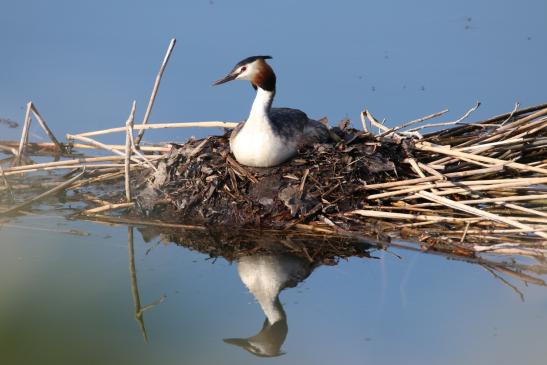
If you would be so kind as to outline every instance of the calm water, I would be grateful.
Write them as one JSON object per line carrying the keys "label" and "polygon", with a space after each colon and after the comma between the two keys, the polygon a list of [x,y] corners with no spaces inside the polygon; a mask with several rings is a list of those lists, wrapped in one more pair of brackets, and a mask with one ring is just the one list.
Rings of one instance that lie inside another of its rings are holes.
{"label": "calm water", "polygon": [[[259,260],[246,258],[246,266],[221,259],[208,260],[206,255],[155,239],[146,244],[135,230],[134,250],[137,284],[142,307],[165,296],[163,302],[145,311],[143,320],[148,340],[146,345],[134,312],[126,228],[64,221],[58,218],[26,217],[3,227],[0,233],[0,354],[3,364],[151,364],[257,364],[262,362],[285,364],[392,364],[397,363],[424,364],[544,364],[546,359],[545,332],[547,325],[547,291],[545,287],[523,284],[509,278],[524,294],[525,301],[480,266],[411,251],[373,252],[379,259],[354,258],[334,266],[320,266],[295,287],[283,290],[280,296],[286,327],[264,331],[254,346],[281,355],[272,359],[258,357],[223,340],[230,338],[246,338],[260,333],[265,317],[257,291],[249,292],[242,280],[249,284],[254,279],[247,268]],[[306,267],[297,261],[277,258],[262,266],[261,276],[283,267]],[[87,236],[61,233],[71,230]]]}
{"label": "calm water", "polygon": [[[542,364],[546,363],[547,289],[504,276],[526,299],[478,265],[405,250],[373,253],[380,259],[353,258],[336,266],[305,267],[290,258],[256,258],[230,263],[169,243],[145,242],[137,230],[134,236],[134,260],[141,307],[163,300],[143,313],[147,344],[135,315],[126,227],[66,221],[53,209],[46,215],[30,216],[0,225],[0,364],[246,364],[259,363],[308,364],[439,364]],[[22,122],[26,101],[32,100],[57,135],[118,126],[126,119],[132,99],[137,100],[138,121],[142,116],[158,68],[171,36],[179,40],[163,79],[150,122],[206,120],[236,121],[245,118],[253,95],[251,87],[241,82],[212,89],[211,82],[225,74],[237,61],[252,54],[271,54],[278,77],[277,106],[299,107],[313,117],[327,116],[332,122],[348,116],[355,121],[364,107],[391,125],[447,108],[451,111],[443,121],[459,117],[478,100],[484,102],[470,120],[510,111],[517,100],[524,106],[546,102],[547,1],[418,1],[270,2],[211,0],[146,3],[131,1],[39,1],[0,2],[0,117]],[[298,272],[307,279],[281,292],[279,305],[262,310],[255,271],[282,277],[285,270]],[[192,134],[201,136],[212,131],[189,130],[172,132],[158,131],[146,133],[149,141],[184,140]],[[0,123],[0,139],[16,139],[21,132]],[[262,326],[266,315],[281,317],[276,326]],[[31,141],[45,140],[36,127],[31,128]],[[270,359],[255,356],[244,349],[257,353],[283,355]],[[102,141],[123,143],[123,136],[110,136]]]}

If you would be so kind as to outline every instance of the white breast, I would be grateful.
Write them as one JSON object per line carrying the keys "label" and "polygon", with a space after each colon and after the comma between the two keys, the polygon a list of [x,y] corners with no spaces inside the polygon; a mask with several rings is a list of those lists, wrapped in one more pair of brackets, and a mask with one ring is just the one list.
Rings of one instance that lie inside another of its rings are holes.
{"label": "white breast", "polygon": [[269,122],[264,115],[253,117],[252,114],[245,124],[229,145],[237,161],[244,165],[256,167],[268,167],[277,165],[284,162],[296,154],[297,150],[296,143],[288,141],[273,132]]}

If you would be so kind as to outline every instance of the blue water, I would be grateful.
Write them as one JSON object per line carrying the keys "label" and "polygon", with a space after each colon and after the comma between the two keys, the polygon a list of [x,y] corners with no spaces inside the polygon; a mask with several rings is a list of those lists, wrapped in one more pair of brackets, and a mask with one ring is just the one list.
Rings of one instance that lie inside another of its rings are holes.
{"label": "blue water", "polygon": [[[270,54],[279,81],[275,105],[299,108],[316,118],[327,116],[331,123],[348,116],[359,126],[359,112],[366,108],[389,126],[447,108],[451,111],[438,121],[457,119],[478,101],[483,102],[470,121],[510,111],[518,100],[523,107],[546,102],[547,60],[547,2],[543,1],[354,1],[223,1],[219,0],[146,2],[134,1],[1,1],[0,2],[0,117],[22,122],[26,102],[32,100],[57,136],[124,125],[133,99],[137,101],[137,120],[141,120],[158,69],[170,39],[176,36],[177,44],[162,81],[150,123],[210,120],[238,121],[246,117],[254,92],[244,81],[211,88],[211,82],[223,76],[238,60],[254,54]],[[142,306],[166,296],[164,301],[143,313],[149,341],[146,345],[134,315],[127,247],[127,227],[68,221],[52,212],[47,216],[31,216],[0,224],[0,364],[251,364],[264,362],[286,364],[464,364],[544,364],[547,357],[545,338],[547,323],[547,291],[542,287],[505,277],[523,293],[526,301],[480,266],[413,251],[375,252],[380,259],[351,259],[336,266],[318,266],[305,281],[280,293],[289,329],[280,349],[285,355],[271,359],[259,358],[222,340],[227,338],[251,336],[261,330],[265,314],[239,278],[236,265],[167,243],[146,242],[135,232],[135,261]],[[147,141],[183,141],[191,135],[203,136],[212,130],[147,131]],[[21,130],[0,125],[0,139],[18,139]],[[31,141],[45,141],[45,136],[33,125]],[[123,143],[123,135],[104,137],[105,142]],[[91,235],[63,233],[77,228]]]}
{"label": "blue water", "polygon": [[[546,1],[475,1],[441,2],[429,0],[414,1],[273,2],[209,0],[148,2],[124,1],[101,1],[85,2],[32,0],[23,2],[3,2],[0,6],[0,116],[22,122],[26,101],[32,100],[58,135],[121,125],[126,119],[133,99],[137,100],[137,120],[142,119],[154,79],[170,39],[175,36],[178,41],[161,85],[150,122],[209,120],[239,121],[247,116],[254,90],[243,81],[213,88],[211,82],[226,74],[237,61],[254,54],[271,54],[274,58],[271,63],[279,76],[276,105],[300,108],[313,117],[327,116],[332,122],[347,116],[357,122],[360,111],[366,107],[380,120],[386,118],[388,124],[398,123],[448,108],[452,111],[444,120],[456,119],[479,100],[483,103],[472,120],[510,111],[518,100],[522,106],[545,102],[547,50],[547,5]],[[202,135],[211,131],[150,132],[148,140],[182,140],[192,134]],[[16,136],[16,132],[0,127],[0,133]]]}
{"label": "blue water", "polygon": [[[363,364],[439,364],[543,364],[547,354],[544,343],[547,320],[547,292],[544,287],[529,285],[510,279],[524,294],[525,301],[480,266],[432,255],[403,250],[381,251],[373,253],[380,259],[351,259],[336,266],[320,266],[296,287],[283,290],[280,296],[287,318],[288,332],[281,348],[283,355],[269,359],[254,356],[242,349],[224,342],[224,338],[245,337],[258,333],[266,316],[239,278],[236,265],[221,258],[213,262],[207,256],[167,242],[145,242],[135,230],[135,263],[142,306],[166,296],[164,302],[144,312],[144,321],[149,343],[145,343],[134,316],[130,285],[126,228],[65,221],[59,218],[27,217],[7,225],[0,232],[0,356],[4,364],[114,364],[118,363],[213,364],[256,364],[266,362],[284,364]],[[85,230],[89,235],[73,235],[61,232],[71,229]],[[53,229],[59,232],[44,232],[39,229]]]}

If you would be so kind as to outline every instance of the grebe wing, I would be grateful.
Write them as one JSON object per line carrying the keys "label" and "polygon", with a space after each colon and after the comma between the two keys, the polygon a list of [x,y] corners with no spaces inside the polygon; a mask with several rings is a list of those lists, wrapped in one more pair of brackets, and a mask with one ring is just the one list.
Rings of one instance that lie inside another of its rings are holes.
{"label": "grebe wing", "polygon": [[301,110],[289,108],[271,108],[269,115],[275,133],[285,138],[290,139],[296,138],[300,140],[299,144],[301,145],[325,142],[329,139],[329,134],[327,128],[317,121],[309,119],[307,115]]}

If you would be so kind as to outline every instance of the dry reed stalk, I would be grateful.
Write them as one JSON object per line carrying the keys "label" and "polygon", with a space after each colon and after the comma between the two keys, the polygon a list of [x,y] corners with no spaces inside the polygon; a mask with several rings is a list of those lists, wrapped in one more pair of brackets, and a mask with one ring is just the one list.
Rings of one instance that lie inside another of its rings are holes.
{"label": "dry reed stalk", "polygon": [[537,256],[547,258],[547,250],[533,248],[519,247],[517,244],[512,247],[495,247],[499,245],[488,246],[474,245],[472,249],[476,252],[483,253],[487,252],[490,253],[508,255],[533,256]]}
{"label": "dry reed stalk", "polygon": [[543,217],[547,217],[547,213],[542,212],[538,210],[533,209],[520,206],[515,204],[507,203],[501,203],[499,202],[494,204],[499,205],[522,212],[540,216]]}
{"label": "dry reed stalk", "polygon": [[380,130],[384,131],[384,132],[389,130],[389,128],[378,122],[368,110],[369,109],[365,109],[362,113],[369,121],[371,124],[371,125],[375,126]]}
{"label": "dry reed stalk", "polygon": [[85,210],[79,213],[79,214],[84,215],[90,215],[104,212],[118,209],[122,209],[134,207],[135,203],[131,202],[130,202],[125,203],[113,204],[108,204],[104,205],[94,208]]}
{"label": "dry reed stalk", "polygon": [[[227,128],[231,129],[236,127],[239,123],[233,122],[211,121],[203,121],[201,122],[187,122],[165,123],[158,123],[147,125],[135,125],[133,130],[154,129],[183,128],[197,127],[208,128]],[[118,132],[125,132],[126,128],[124,127],[117,127],[103,130],[87,132],[73,135],[68,133],[66,137],[68,139],[79,139],[77,137],[87,137],[100,135]]]}
{"label": "dry reed stalk", "polygon": [[[445,195],[463,192],[469,193],[474,191],[491,190],[507,188],[511,188],[536,184],[542,184],[547,183],[547,177],[543,178],[532,178],[506,179],[467,181],[461,181],[453,182],[449,181],[440,183],[434,182],[423,184],[419,184],[409,188],[401,188],[397,190],[382,193],[374,194],[367,196],[368,200],[378,199],[400,195],[403,195],[414,192],[434,188],[442,188],[457,187],[457,189],[450,189],[444,190],[439,194]],[[406,198],[414,197],[413,195]]]}
{"label": "dry reed stalk", "polygon": [[[532,227],[525,225],[514,219],[498,215],[479,209],[445,198],[425,191],[422,191],[417,194],[428,200],[471,214],[491,220],[507,224],[518,228],[525,229],[532,229]],[[543,238],[547,238],[547,234],[543,232],[534,231],[535,234]]]}
{"label": "dry reed stalk", "polygon": [[442,154],[448,155],[462,159],[466,159],[474,161],[483,162],[495,165],[503,164],[504,166],[513,168],[519,170],[531,172],[535,172],[547,175],[547,169],[544,169],[526,165],[524,164],[508,161],[467,153],[456,151],[447,146],[435,146],[427,142],[419,142],[414,145],[419,150],[427,152],[434,152]]}
{"label": "dry reed stalk", "polygon": [[375,184],[368,184],[363,187],[365,189],[382,189],[395,187],[402,186],[407,186],[416,184],[421,183],[430,182],[438,180],[444,180],[444,177],[451,178],[460,177],[464,177],[484,174],[496,172],[503,170],[503,166],[501,165],[475,170],[470,170],[461,172],[449,173],[445,174],[441,177],[442,176],[432,176],[424,178],[411,179],[405,180],[401,180],[392,182]]}
{"label": "dry reed stalk", "polygon": [[[140,151],[149,152],[169,152],[172,148],[168,146],[140,146],[138,147]],[[73,148],[84,149],[98,149],[98,147],[91,145],[80,143],[73,143],[72,146]],[[106,144],[107,147],[114,149],[122,151],[126,149],[124,145],[118,145]]]}
{"label": "dry reed stalk", "polygon": [[[100,148],[114,153],[120,156],[125,157],[126,154],[119,151],[115,149],[110,148],[106,145],[100,142],[90,138],[77,135],[73,135],[67,134],[67,138],[72,139],[77,139],[93,145],[95,145]],[[129,158],[134,162],[139,165],[140,165],[144,162],[134,157]],[[126,128],[125,126],[124,129]]]}
{"label": "dry reed stalk", "polygon": [[[511,234],[515,233],[519,234],[532,233],[538,231],[547,232],[547,227],[541,228],[533,227],[529,230],[521,229],[469,229],[468,232],[470,234],[484,235],[491,234]],[[449,233],[454,234],[458,234],[464,232],[461,230],[454,230]]]}
{"label": "dry reed stalk", "polygon": [[2,151],[10,153],[15,156],[17,156],[17,149],[13,148],[13,147],[2,144],[0,144],[0,151]]}
{"label": "dry reed stalk", "polygon": [[[489,203],[498,202],[521,201],[532,201],[536,200],[547,199],[547,194],[534,194],[532,195],[523,195],[502,197],[492,198],[485,198],[470,200],[463,200],[458,202],[462,202],[461,203],[474,205],[475,204]],[[424,208],[438,206],[441,204],[433,203],[422,203],[418,204],[410,205],[410,207],[420,208]]]}
{"label": "dry reed stalk", "polygon": [[168,223],[150,219],[136,219],[120,217],[105,215],[95,214],[90,216],[81,216],[82,220],[90,220],[112,224],[113,223],[128,225],[139,226],[151,226],[169,228],[176,228],[198,230],[207,232],[208,228],[203,226],[195,225],[172,223]]}
{"label": "dry reed stalk", "polygon": [[15,165],[20,165],[22,157],[25,151],[26,146],[28,142],[28,135],[30,127],[31,121],[31,111],[32,103],[30,100],[27,104],[26,109],[24,123],[22,131],[21,137],[17,154],[15,161]]}
{"label": "dry reed stalk", "polygon": [[[517,189],[521,190],[518,194],[525,194],[524,188],[530,190],[530,188],[526,186],[526,182],[515,182],[513,183],[505,183],[486,185],[470,185],[463,188],[446,189],[439,192],[439,195],[450,195],[454,194],[469,195],[475,195],[474,193],[481,191],[488,191],[492,194],[500,192],[503,190],[510,189],[511,194],[515,194],[514,190]],[[415,194],[400,198],[405,201],[408,200],[417,199],[419,196],[416,194]]]}
{"label": "dry reed stalk", "polygon": [[126,122],[126,130],[125,153],[125,165],[124,169],[125,179],[125,193],[127,202],[130,203],[132,200],[132,196],[130,182],[130,171],[131,147],[131,135],[133,132],[133,123],[135,115],[136,107],[136,101],[133,101],[130,114]]}
{"label": "dry reed stalk", "polygon": [[[455,120],[450,122],[434,123],[427,124],[414,128],[408,130],[407,132],[416,132],[423,129],[427,128],[436,127],[443,127],[451,125],[455,125],[462,124],[462,122],[466,119],[476,110],[481,106],[481,102],[477,100],[477,103],[463,115],[459,118]],[[465,125],[470,125],[467,123],[465,123]],[[444,110],[448,111],[448,109]],[[419,121],[422,122],[423,120]],[[407,127],[409,126],[408,124]]]}
{"label": "dry reed stalk", "polygon": [[90,178],[76,183],[71,187],[75,188],[79,188],[83,186],[89,185],[97,183],[102,182],[119,179],[124,177],[124,171],[122,170],[123,171],[109,173],[101,175],[97,177]]}
{"label": "dry reed stalk", "polygon": [[85,167],[91,169],[104,169],[114,167],[123,167],[123,164],[110,163],[108,164],[75,164],[55,166],[49,167],[45,167],[34,169],[29,169],[22,172],[10,172],[5,174],[9,176],[41,171],[53,171],[70,169],[79,168]]}
{"label": "dry reed stalk", "polygon": [[61,145],[56,138],[53,133],[47,125],[45,121],[41,115],[38,111],[34,104],[31,104],[31,110],[37,121],[49,138],[55,146],[59,151],[61,154],[63,151],[63,149]]}
{"label": "dry reed stalk", "polygon": [[68,180],[49,190],[27,201],[10,208],[4,211],[0,212],[0,216],[6,216],[14,213],[35,203],[49,196],[54,194],[67,188],[75,182],[82,177],[86,170],[83,170],[82,172]]}
{"label": "dry reed stalk", "polygon": [[396,219],[409,220],[422,221],[435,222],[458,223],[464,223],[467,221],[464,219],[431,215],[418,215],[401,213],[385,212],[381,212],[373,210],[355,210],[342,214],[345,216],[355,215],[359,215],[367,217],[380,218]]}
{"label": "dry reed stalk", "polygon": [[43,168],[52,167],[67,166],[71,165],[84,164],[91,162],[106,162],[123,160],[123,156],[106,156],[102,157],[85,157],[76,159],[44,163],[34,164],[29,165],[17,166],[5,169],[5,171],[8,175],[13,172],[18,173],[26,172],[31,171],[37,171]]}
{"label": "dry reed stalk", "polygon": [[[167,50],[155,80],[153,88],[146,110],[145,114],[143,118],[142,125],[145,126],[148,122],[155,99],[157,95],[161,80],[162,77],[168,62],[173,50],[176,43],[176,39],[174,37],[170,42]],[[136,140],[136,145],[139,145],[141,141],[145,131],[143,128],[139,133]]]}

